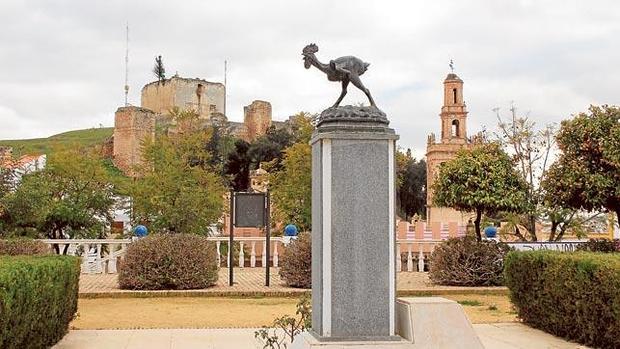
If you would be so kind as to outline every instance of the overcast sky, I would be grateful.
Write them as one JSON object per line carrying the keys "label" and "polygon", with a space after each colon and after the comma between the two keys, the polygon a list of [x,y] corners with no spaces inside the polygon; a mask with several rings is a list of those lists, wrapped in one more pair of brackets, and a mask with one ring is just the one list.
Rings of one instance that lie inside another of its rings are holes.
{"label": "overcast sky", "polygon": [[[282,120],[298,111],[319,112],[332,104],[340,92],[340,84],[328,81],[317,69],[304,70],[300,52],[311,41],[319,46],[318,58],[325,62],[340,56],[354,55],[372,64],[362,79],[401,137],[400,146],[413,148],[417,155],[423,155],[428,132],[439,132],[439,114],[442,103],[442,82],[449,70],[448,63],[453,58],[456,72],[465,82],[464,95],[469,110],[468,131],[470,135],[484,127],[491,130],[496,126],[495,107],[507,114],[511,101],[540,124],[555,122],[587,109],[589,104],[620,104],[620,4],[616,1],[384,1],[256,1],[153,1],[97,1],[1,0],[0,10],[0,139],[44,137],[68,130],[113,125],[114,110],[124,103],[125,23],[130,26],[129,102],[139,106],[141,87],[154,79],[151,72],[155,55],[162,55],[168,73],[223,82],[224,60],[228,60],[228,118],[235,121],[243,120],[243,106],[258,98],[272,102],[274,120]],[[351,86],[343,104],[365,102],[365,96]]]}

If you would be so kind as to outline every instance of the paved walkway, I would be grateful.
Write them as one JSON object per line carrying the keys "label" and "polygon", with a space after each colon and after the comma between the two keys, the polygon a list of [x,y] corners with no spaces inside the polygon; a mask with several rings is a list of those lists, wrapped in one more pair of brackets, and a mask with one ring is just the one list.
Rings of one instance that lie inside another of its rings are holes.
{"label": "paved walkway", "polygon": [[[270,274],[270,287],[265,287],[265,271],[261,268],[234,268],[234,276],[235,284],[228,287],[228,268],[220,268],[218,283],[211,288],[198,290],[166,291],[135,291],[118,289],[117,274],[81,274],[80,279],[80,297],[88,298],[103,297],[135,297],[151,295],[164,296],[248,296],[254,295],[281,296],[295,295],[309,290],[287,287],[279,276],[277,268],[272,268]],[[428,273],[418,272],[399,272],[397,276],[397,287],[399,296],[431,294],[478,293],[502,293],[508,290],[504,287],[466,287],[440,286],[432,284],[428,277]]]}
{"label": "paved walkway", "polygon": [[[254,338],[252,329],[167,329],[165,330],[72,330],[53,348],[58,349],[144,349],[230,349],[263,348]],[[487,349],[565,349],[588,348],[558,338],[538,330],[533,329],[519,323],[510,323],[506,324],[474,324],[474,329]]]}

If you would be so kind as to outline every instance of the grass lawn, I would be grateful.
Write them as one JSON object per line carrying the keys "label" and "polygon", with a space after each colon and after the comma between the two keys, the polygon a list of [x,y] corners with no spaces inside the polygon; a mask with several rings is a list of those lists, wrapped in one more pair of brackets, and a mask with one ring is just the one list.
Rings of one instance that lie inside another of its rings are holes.
{"label": "grass lawn", "polygon": [[[179,297],[177,298],[120,298],[80,299],[78,306],[78,318],[71,323],[71,327],[77,329],[122,329],[145,328],[238,328],[259,327],[270,324],[274,318],[287,314],[294,315],[297,298],[221,298],[199,297]],[[512,310],[512,306],[506,295],[450,295],[445,297],[460,302],[473,323],[516,322],[516,315]]]}

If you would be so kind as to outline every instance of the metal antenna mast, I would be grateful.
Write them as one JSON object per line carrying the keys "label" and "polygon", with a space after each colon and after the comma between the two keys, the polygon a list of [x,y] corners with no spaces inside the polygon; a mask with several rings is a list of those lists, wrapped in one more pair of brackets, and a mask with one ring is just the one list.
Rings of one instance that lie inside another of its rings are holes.
{"label": "metal antenna mast", "polygon": [[224,95],[224,106],[223,111],[224,115],[226,115],[227,91],[227,60],[225,60],[224,63],[224,88],[225,86]]}
{"label": "metal antenna mast", "polygon": [[125,65],[125,83],[124,87],[125,99],[125,106],[128,106],[128,94],[129,90],[128,79],[128,74],[129,52],[129,28],[128,23],[127,21],[126,28],[126,44]]}

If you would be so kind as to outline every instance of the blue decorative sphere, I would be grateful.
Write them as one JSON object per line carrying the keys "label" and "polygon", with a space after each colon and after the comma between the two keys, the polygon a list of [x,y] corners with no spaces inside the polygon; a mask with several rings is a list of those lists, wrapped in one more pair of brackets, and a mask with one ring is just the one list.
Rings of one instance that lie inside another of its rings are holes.
{"label": "blue decorative sphere", "polygon": [[495,238],[497,235],[497,228],[494,226],[489,226],[484,229],[484,233],[487,238]]}
{"label": "blue decorative sphere", "polygon": [[134,230],[134,235],[138,237],[145,237],[148,233],[148,229],[143,225],[137,225]]}
{"label": "blue decorative sphere", "polygon": [[284,231],[285,236],[297,236],[298,234],[298,228],[293,224],[287,224],[289,225],[285,226]]}

